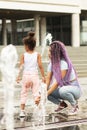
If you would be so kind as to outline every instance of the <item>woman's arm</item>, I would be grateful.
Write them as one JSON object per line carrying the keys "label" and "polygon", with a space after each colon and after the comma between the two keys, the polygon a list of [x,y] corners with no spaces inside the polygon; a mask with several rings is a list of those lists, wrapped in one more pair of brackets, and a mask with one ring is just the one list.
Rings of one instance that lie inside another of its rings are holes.
{"label": "woman's arm", "polygon": [[[58,88],[58,84],[56,80],[55,78],[55,80],[49,89],[47,93],[47,95],[50,95],[54,90]],[[67,72],[67,70],[63,70],[61,71],[62,77],[63,78],[64,78]]]}
{"label": "woman's arm", "polygon": [[50,84],[51,79],[52,81],[52,72],[48,72],[46,78],[47,90],[49,86]]}
{"label": "woman's arm", "polygon": [[50,95],[56,88],[57,90],[58,85],[59,84],[55,81],[48,90],[47,93],[47,95]]}

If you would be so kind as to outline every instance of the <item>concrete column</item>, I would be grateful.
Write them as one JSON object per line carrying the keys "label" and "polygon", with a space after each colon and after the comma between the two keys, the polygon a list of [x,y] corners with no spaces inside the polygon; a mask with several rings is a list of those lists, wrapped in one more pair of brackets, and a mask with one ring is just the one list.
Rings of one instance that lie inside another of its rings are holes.
{"label": "concrete column", "polygon": [[75,47],[79,47],[80,45],[80,21],[79,14],[72,14],[72,46]]}
{"label": "concrete column", "polygon": [[2,19],[2,43],[3,45],[7,45],[7,36],[6,23],[6,19],[4,19],[6,18]]}
{"label": "concrete column", "polygon": [[40,36],[39,31],[39,15],[37,15],[34,17],[35,21],[35,30],[36,42],[36,46],[39,46],[39,34]]}
{"label": "concrete column", "polygon": [[11,44],[17,44],[17,23],[15,19],[12,19],[11,22],[11,31],[12,29],[11,34]]}
{"label": "concrete column", "polygon": [[46,36],[46,18],[45,17],[41,17],[40,23],[41,31],[41,45],[43,44],[45,43],[43,43]]}

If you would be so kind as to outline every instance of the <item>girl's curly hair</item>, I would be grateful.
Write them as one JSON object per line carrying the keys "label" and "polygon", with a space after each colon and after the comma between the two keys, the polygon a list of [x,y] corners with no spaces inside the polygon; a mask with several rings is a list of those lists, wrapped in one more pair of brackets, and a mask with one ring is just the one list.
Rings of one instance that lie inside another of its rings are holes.
{"label": "girl's curly hair", "polygon": [[28,45],[29,50],[34,50],[34,49],[36,46],[36,40],[34,36],[35,36],[35,32],[30,31],[28,34],[29,35],[23,38],[23,42],[27,47]]}

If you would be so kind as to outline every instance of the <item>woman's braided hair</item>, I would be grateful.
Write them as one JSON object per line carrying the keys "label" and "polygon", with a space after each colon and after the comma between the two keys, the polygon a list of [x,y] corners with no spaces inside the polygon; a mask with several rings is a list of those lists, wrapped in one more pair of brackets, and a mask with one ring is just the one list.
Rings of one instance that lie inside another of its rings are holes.
{"label": "woman's braided hair", "polygon": [[[66,84],[69,84],[70,80],[70,74],[73,66],[67,53],[65,46],[62,42],[58,41],[54,41],[50,44],[51,52],[51,57],[52,67],[52,71],[59,85],[62,86]],[[63,78],[62,79],[61,70],[61,65],[60,67],[61,60],[65,60],[67,62],[68,66],[68,68],[66,76]]]}

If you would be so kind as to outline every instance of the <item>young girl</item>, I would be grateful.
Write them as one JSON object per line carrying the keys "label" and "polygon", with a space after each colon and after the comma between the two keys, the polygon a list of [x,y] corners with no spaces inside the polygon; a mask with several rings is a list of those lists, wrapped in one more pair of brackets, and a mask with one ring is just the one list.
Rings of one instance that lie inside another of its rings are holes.
{"label": "young girl", "polygon": [[[27,101],[28,91],[30,87],[31,87],[34,99],[35,101],[35,97],[36,99],[39,93],[39,89],[40,83],[38,72],[38,67],[39,67],[42,77],[43,82],[45,79],[44,75],[44,71],[41,60],[41,55],[37,52],[35,51],[36,41],[35,36],[34,38],[35,33],[33,32],[31,32],[28,34],[29,36],[23,38],[23,41],[26,52],[23,54],[20,60],[20,69],[21,71],[23,64],[24,66],[22,80],[22,84],[21,99],[21,110],[20,117],[26,116],[25,115],[25,110],[24,112],[25,107],[26,99]],[[20,78],[20,73],[17,78],[17,82],[18,82]]]}

